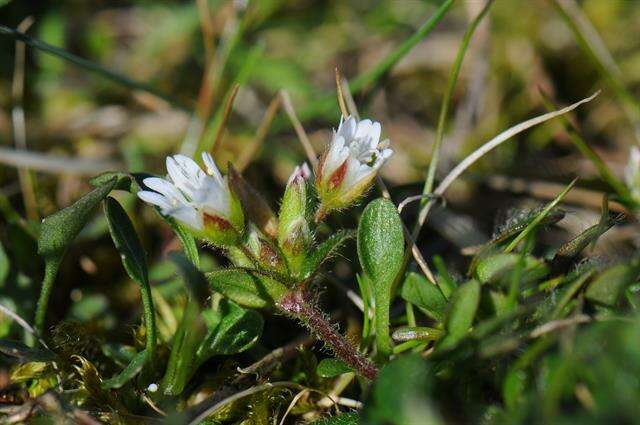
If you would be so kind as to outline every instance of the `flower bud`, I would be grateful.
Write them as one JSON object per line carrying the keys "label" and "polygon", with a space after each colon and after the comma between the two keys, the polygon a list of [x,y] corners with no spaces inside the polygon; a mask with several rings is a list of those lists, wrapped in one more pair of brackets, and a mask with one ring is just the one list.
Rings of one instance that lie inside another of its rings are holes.
{"label": "flower bud", "polygon": [[311,174],[308,166],[305,162],[302,166],[297,166],[289,179],[282,202],[279,215],[278,238],[278,243],[287,260],[291,275],[297,276],[301,274],[306,255],[311,243],[312,238],[308,223],[309,205],[307,184]]}
{"label": "flower bud", "polygon": [[245,246],[250,254],[253,261],[257,261],[258,265],[266,269],[282,273],[286,273],[286,265],[277,247],[274,246],[260,231],[255,225],[251,224],[248,229],[248,230],[245,242]]}

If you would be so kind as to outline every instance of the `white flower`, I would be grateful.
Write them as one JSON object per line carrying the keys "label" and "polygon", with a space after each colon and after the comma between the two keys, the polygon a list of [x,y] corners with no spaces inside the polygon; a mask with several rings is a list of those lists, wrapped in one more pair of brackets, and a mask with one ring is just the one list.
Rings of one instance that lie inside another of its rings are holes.
{"label": "white flower", "polygon": [[202,157],[206,169],[206,173],[192,159],[183,155],[167,156],[166,163],[168,174],[168,179],[153,177],[143,179],[144,186],[152,190],[144,190],[137,193],[138,197],[144,201],[159,207],[162,214],[173,218],[188,228],[198,236],[208,240],[215,244],[224,244],[231,243],[244,228],[244,218],[238,200],[230,190],[226,177],[222,176],[215,164],[212,157],[207,153],[203,153]]}
{"label": "white flower", "polygon": [[334,132],[330,146],[322,157],[317,171],[316,184],[318,192],[325,210],[331,210],[347,206],[364,193],[383,164],[394,152],[388,148],[389,140],[380,141],[381,131],[381,124],[367,119],[359,121],[351,116],[341,120],[338,130]]}

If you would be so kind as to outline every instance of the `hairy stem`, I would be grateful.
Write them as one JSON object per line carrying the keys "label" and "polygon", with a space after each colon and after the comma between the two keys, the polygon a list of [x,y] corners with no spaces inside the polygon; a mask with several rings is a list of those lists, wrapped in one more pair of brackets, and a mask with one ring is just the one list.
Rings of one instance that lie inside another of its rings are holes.
{"label": "hairy stem", "polygon": [[321,340],[328,345],[339,358],[349,365],[358,373],[368,379],[372,380],[376,378],[378,373],[378,367],[365,357],[336,330],[321,311],[312,303],[308,299],[306,292],[302,289],[297,289],[290,292],[281,299],[278,304],[281,310],[293,317],[299,320],[313,332],[317,338]]}

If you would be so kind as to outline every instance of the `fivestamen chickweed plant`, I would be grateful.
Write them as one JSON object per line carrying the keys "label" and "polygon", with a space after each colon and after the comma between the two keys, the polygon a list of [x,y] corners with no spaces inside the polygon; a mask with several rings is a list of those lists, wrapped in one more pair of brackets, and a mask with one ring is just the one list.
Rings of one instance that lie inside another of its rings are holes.
{"label": "fivestamen chickweed plant", "polygon": [[[246,58],[216,65],[238,47],[250,20],[264,24],[252,2],[229,2],[233,24],[219,34],[206,19],[210,1],[197,1],[205,39],[222,37],[220,49],[205,43],[209,55],[203,89],[182,146],[167,156],[159,175],[137,172],[107,172],[90,179],[93,189],[69,206],[37,222],[23,219],[2,196],[0,214],[10,225],[0,235],[14,245],[0,252],[0,423],[22,423],[41,416],[49,423],[170,424],[277,424],[352,425],[618,423],[637,423],[640,400],[640,254],[637,235],[627,232],[615,245],[609,237],[623,226],[637,232],[640,207],[640,148],[631,147],[626,167],[614,172],[564,115],[595,99],[599,92],[560,109],[542,93],[547,112],[517,123],[474,147],[452,167],[446,175],[438,176],[458,76],[469,42],[493,2],[488,0],[470,23],[460,43],[445,90],[432,142],[430,161],[419,187],[382,181],[402,155],[411,156],[389,125],[359,116],[352,94],[367,91],[442,19],[454,0],[443,0],[430,19],[370,71],[348,83],[335,71],[340,116],[328,97],[303,119],[332,117],[321,151],[317,156],[285,90],[267,107],[249,155],[229,154],[220,146],[238,88],[263,50],[260,44]],[[468,170],[493,151],[532,128],[559,117],[553,132],[566,132],[563,149],[571,144],[591,162],[595,185],[570,177],[561,182],[532,184],[491,172],[466,180]],[[307,154],[307,163],[296,157],[279,169],[275,192],[244,171],[271,128],[282,104]],[[89,291],[66,280],[65,255],[89,236],[100,241],[100,254],[115,273],[108,274],[83,252],[78,260],[86,274],[110,276],[107,288],[88,305]],[[473,216],[494,214],[484,196],[492,184],[544,202],[510,209],[489,238]],[[135,89],[155,93],[141,84],[1,25],[0,31]],[[602,61],[602,48],[591,50],[585,19],[574,25],[575,7],[571,1],[552,0],[592,61]],[[459,193],[478,186],[481,199],[462,214],[439,200],[457,201],[448,190],[459,183]],[[606,79],[633,118],[640,116],[640,109],[615,72]],[[218,95],[235,62],[243,62],[241,74],[225,96]],[[97,312],[111,298],[126,299],[127,309],[111,309],[107,320]],[[578,227],[574,206],[585,204],[589,223]],[[66,286],[73,302],[70,308],[53,308]],[[43,279],[38,292],[29,297],[24,288]],[[22,302],[34,310],[33,327],[24,314]],[[149,246],[161,247],[150,262],[144,248]],[[608,60],[595,69],[610,74]],[[161,224],[151,233],[148,223]],[[44,273],[34,264],[42,259]]]}

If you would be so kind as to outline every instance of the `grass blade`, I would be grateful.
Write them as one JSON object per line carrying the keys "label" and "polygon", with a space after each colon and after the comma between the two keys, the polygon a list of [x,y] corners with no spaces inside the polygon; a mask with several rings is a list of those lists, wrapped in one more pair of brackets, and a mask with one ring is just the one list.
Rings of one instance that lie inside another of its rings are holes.
{"label": "grass blade", "polygon": [[7,35],[45,53],[58,57],[80,67],[103,76],[117,83],[136,90],[141,90],[147,92],[168,102],[178,108],[189,111],[189,108],[185,106],[175,99],[142,82],[136,81],[124,75],[117,73],[89,60],[82,58],[64,50],[27,35],[17,30],[11,28],[4,25],[0,25],[0,34]]}
{"label": "grass blade", "polygon": [[505,249],[504,252],[507,253],[511,252],[518,244],[532,232],[549,213],[564,197],[574,186],[578,179],[577,176],[556,198],[552,201],[526,226],[510,243]]}

